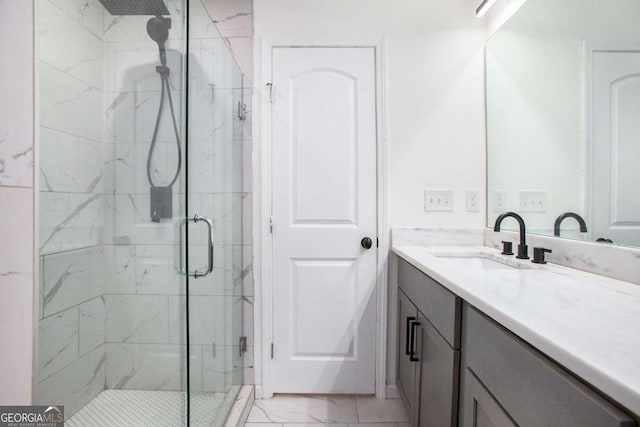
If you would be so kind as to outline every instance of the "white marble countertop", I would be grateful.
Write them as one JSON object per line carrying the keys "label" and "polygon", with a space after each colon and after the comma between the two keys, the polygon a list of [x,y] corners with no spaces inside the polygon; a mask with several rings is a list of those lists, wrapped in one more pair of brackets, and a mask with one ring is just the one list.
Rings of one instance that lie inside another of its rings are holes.
{"label": "white marble countertop", "polygon": [[[640,417],[640,286],[625,282],[553,264],[541,266],[501,255],[498,250],[480,246],[394,246],[391,250],[403,258],[567,369],[635,414]],[[463,256],[481,256],[495,259],[521,268],[507,268],[500,265],[482,265],[479,259],[470,259]]]}

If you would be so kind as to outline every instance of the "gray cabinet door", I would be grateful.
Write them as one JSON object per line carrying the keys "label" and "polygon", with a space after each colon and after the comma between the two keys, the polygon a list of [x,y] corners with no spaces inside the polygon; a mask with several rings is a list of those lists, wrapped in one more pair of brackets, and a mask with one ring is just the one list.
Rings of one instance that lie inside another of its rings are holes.
{"label": "gray cabinet door", "polygon": [[[504,328],[469,305],[465,304],[463,314],[462,349],[465,369],[463,389],[466,387],[467,377],[470,369],[477,378],[517,424],[524,427],[631,427],[636,425],[632,418],[565,371],[555,363]],[[461,415],[464,425],[468,425],[468,401],[460,405],[466,409]],[[468,396],[465,389],[462,396]]]}
{"label": "gray cabinet door", "polygon": [[517,427],[517,425],[478,380],[471,370],[467,369],[464,376],[465,380],[464,391],[464,395],[462,399],[466,416],[460,427]]}
{"label": "gray cabinet door", "polygon": [[459,365],[459,350],[454,350],[423,315],[419,313],[418,318],[421,332],[418,337],[420,368],[419,427],[455,427],[457,423],[457,412]]}
{"label": "gray cabinet door", "polygon": [[413,420],[417,419],[414,415],[415,406],[416,384],[418,374],[416,369],[417,363],[411,361],[409,355],[405,354],[410,345],[410,319],[417,320],[417,309],[402,291],[398,291],[398,332],[399,342],[397,358],[398,362],[397,375],[397,383],[400,394],[409,408],[409,414]]}

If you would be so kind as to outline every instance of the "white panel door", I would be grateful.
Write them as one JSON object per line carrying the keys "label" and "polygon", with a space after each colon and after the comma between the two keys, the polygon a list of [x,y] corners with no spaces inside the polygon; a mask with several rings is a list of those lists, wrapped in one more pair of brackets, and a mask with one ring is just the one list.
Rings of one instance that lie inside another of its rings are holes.
{"label": "white panel door", "polygon": [[592,177],[592,208],[591,229],[593,238],[608,238],[618,244],[640,246],[640,164],[640,52],[593,52],[592,97],[592,149],[591,153]]}
{"label": "white panel door", "polygon": [[[376,108],[375,57],[373,48],[273,48],[272,157],[273,191],[273,334],[274,351],[272,376],[273,392],[278,393],[374,393],[375,375],[376,273]],[[370,237],[374,244],[369,251],[360,245],[363,237]]]}

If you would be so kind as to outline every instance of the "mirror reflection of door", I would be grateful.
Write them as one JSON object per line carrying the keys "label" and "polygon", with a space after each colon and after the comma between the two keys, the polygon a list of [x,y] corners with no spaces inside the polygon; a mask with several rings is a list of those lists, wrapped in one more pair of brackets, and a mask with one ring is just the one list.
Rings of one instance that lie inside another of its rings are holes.
{"label": "mirror reflection of door", "polygon": [[609,239],[617,244],[635,246],[640,246],[640,49],[634,51],[626,50],[597,50],[592,53],[591,94],[591,153],[590,157],[591,177],[590,203],[591,207],[591,235],[594,240],[601,238]]}

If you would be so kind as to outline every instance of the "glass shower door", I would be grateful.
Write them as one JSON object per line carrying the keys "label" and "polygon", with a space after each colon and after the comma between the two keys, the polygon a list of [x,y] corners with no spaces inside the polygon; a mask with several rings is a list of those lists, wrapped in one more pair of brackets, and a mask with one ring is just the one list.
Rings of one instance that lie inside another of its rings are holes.
{"label": "glass shower door", "polygon": [[188,269],[182,235],[186,236],[187,178],[186,157],[187,31],[186,0],[116,1],[37,0],[37,12],[39,133],[37,150],[39,159],[40,295],[36,402],[45,405],[64,405],[68,425],[187,425],[188,386],[198,379],[188,380],[188,336],[185,317],[188,280],[181,270]]}
{"label": "glass shower door", "polygon": [[[191,216],[198,214],[213,219],[213,274],[199,278],[189,277],[188,291],[190,368],[191,372],[190,395],[190,425],[222,426],[242,384],[243,368],[243,353],[246,343],[242,337],[243,273],[243,208],[247,203],[247,197],[243,190],[243,156],[247,151],[243,139],[244,111],[242,95],[243,75],[223,37],[219,34],[207,9],[201,0],[189,0],[188,77],[189,84],[187,121],[188,131],[188,211]],[[189,227],[189,258],[191,266],[206,266],[208,253],[206,228],[190,222]]]}

